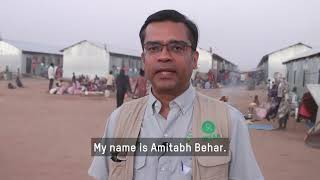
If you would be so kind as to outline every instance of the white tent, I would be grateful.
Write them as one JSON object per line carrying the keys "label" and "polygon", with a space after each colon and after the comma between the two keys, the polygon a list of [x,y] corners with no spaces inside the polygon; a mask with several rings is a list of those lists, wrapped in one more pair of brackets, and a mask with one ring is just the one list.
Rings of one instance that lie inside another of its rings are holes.
{"label": "white tent", "polygon": [[62,59],[62,55],[59,51],[59,48],[54,46],[39,43],[13,40],[3,39],[4,40],[0,40],[0,72],[4,71],[7,66],[9,69],[9,71],[16,72],[19,67],[21,73],[31,73],[27,70],[29,66],[31,69],[31,62],[36,56],[38,59],[42,58],[46,59],[49,61],[59,59],[60,62]]}
{"label": "white tent", "polygon": [[199,56],[198,60],[197,69],[193,70],[192,76],[191,79],[194,80],[197,73],[199,73],[203,75],[207,73],[212,67],[212,55],[208,51],[198,48],[197,49],[198,53],[199,51]]}
{"label": "white tent", "polygon": [[63,71],[64,71],[63,75],[66,79],[72,77],[73,71],[77,75],[82,74],[92,76],[96,75],[101,76],[105,75],[109,69],[109,58],[110,60],[109,53],[102,47],[100,47],[95,44],[88,41],[81,41],[62,50],[64,59],[63,66]]}
{"label": "white tent", "polygon": [[85,40],[83,40],[61,50],[63,53],[64,62],[63,60],[63,75],[66,79],[72,77],[73,72],[77,75],[86,75],[93,76],[97,75],[100,76],[104,76],[111,70],[115,70],[112,68],[120,68],[122,65],[131,68],[130,65],[134,65],[138,62],[133,60],[140,60],[140,54],[137,50],[118,48],[114,46],[107,45],[102,43]]}
{"label": "white tent", "polygon": [[211,53],[205,50],[198,48],[197,50],[199,53],[198,65],[198,69],[196,71],[203,73],[207,73],[212,67],[212,57]]}
{"label": "white tent", "polygon": [[318,105],[317,116],[315,123],[315,124],[309,131],[305,139],[306,144],[312,147],[319,148],[320,148],[320,107],[320,84],[307,84],[307,88],[317,105]]}

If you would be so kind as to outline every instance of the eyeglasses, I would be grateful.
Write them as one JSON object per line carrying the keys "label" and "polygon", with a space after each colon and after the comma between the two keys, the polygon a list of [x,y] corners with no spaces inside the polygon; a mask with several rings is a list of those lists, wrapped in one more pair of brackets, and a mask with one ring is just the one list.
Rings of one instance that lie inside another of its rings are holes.
{"label": "eyeglasses", "polygon": [[157,55],[161,53],[164,47],[165,46],[169,52],[177,55],[181,55],[185,53],[188,47],[191,47],[191,44],[184,41],[171,41],[165,44],[161,44],[160,42],[148,42],[144,44],[144,50],[147,54],[152,55]]}

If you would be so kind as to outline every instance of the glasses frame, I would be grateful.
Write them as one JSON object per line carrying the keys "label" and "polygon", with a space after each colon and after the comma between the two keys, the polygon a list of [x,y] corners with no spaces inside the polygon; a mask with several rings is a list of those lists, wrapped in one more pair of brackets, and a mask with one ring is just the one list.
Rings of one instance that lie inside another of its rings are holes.
{"label": "glasses frame", "polygon": [[[143,44],[143,50],[146,54],[151,55],[160,55],[165,47],[166,47],[167,51],[172,55],[182,55],[186,52],[189,47],[194,51],[192,47],[192,44],[190,42],[175,40],[173,40],[166,43],[162,43],[158,41],[150,41]],[[173,43],[177,43],[184,46],[183,50],[181,52],[177,52],[168,47],[170,46],[169,45],[175,44]],[[148,44],[153,45],[151,44],[159,45],[162,47],[158,50],[160,51],[152,52],[149,50],[148,50],[146,46],[150,45]]]}

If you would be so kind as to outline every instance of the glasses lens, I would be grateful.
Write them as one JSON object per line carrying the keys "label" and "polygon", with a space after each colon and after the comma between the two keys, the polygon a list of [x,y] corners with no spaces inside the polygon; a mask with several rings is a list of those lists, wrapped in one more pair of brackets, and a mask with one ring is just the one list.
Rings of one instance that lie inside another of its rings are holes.
{"label": "glasses lens", "polygon": [[168,44],[168,48],[171,52],[178,53],[183,53],[185,50],[187,46],[188,45],[183,42],[173,42]]}
{"label": "glasses lens", "polygon": [[162,47],[162,45],[158,43],[151,43],[153,44],[149,43],[151,44],[146,44],[145,46],[145,50],[149,53],[157,53],[161,51]]}

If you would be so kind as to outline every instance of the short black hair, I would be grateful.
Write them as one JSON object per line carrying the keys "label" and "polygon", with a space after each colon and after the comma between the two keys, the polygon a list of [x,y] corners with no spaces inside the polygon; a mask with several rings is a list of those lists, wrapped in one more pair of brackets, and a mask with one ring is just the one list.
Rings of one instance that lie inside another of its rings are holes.
{"label": "short black hair", "polygon": [[191,46],[193,50],[196,50],[198,42],[198,29],[195,23],[193,22],[184,15],[175,10],[161,10],[149,16],[144,23],[140,30],[139,35],[142,47],[143,49],[143,46],[145,38],[145,30],[148,25],[153,22],[171,21],[173,22],[182,23],[186,26],[189,31],[189,38],[191,42]]}

